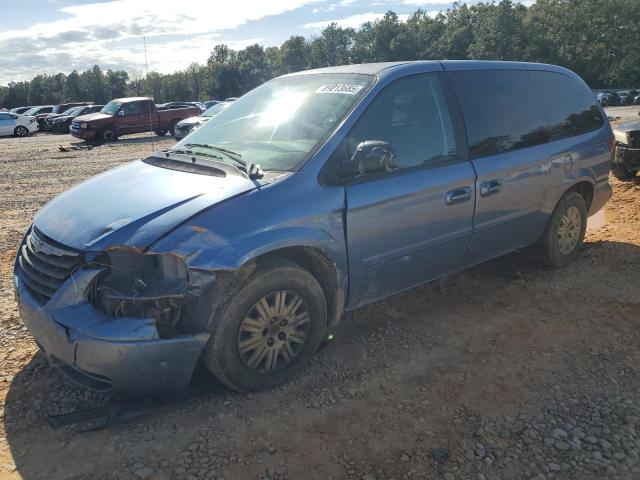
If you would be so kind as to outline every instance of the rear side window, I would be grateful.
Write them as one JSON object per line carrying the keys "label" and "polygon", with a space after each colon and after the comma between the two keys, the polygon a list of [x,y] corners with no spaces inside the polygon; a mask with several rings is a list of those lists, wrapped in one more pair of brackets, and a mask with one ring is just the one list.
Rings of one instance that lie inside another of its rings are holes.
{"label": "rear side window", "polygon": [[544,122],[549,140],[555,140],[599,129],[603,126],[604,120],[591,92],[575,79],[560,73],[541,71],[529,71],[530,76],[534,91],[539,95],[544,107]]}
{"label": "rear side window", "polygon": [[509,70],[485,70],[483,71],[455,71],[448,74],[454,87],[462,110],[468,137],[470,158],[475,158],[493,155],[540,144],[547,141],[540,100],[532,91],[527,71]]}

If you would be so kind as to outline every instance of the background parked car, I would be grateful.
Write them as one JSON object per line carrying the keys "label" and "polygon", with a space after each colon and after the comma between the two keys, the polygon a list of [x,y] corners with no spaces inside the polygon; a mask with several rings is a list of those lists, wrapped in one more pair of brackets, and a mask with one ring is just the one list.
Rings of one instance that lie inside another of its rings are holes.
{"label": "background parked car", "polygon": [[60,114],[53,114],[48,116],[45,121],[45,131],[59,133],[68,133],[69,131],[72,120],[76,117],[100,111],[105,105],[88,105],[86,106],[76,106],[68,109]]}
{"label": "background parked car", "polygon": [[617,94],[620,100],[620,105],[629,105],[633,104],[634,98],[634,94],[630,91],[618,91]]}
{"label": "background parked car", "polygon": [[228,107],[233,102],[218,102],[198,116],[190,117],[179,122],[176,126],[174,136],[175,139],[181,139],[188,135],[194,127],[197,127],[207,122],[212,117],[218,114]]}
{"label": "background parked car", "polygon": [[35,106],[24,112],[23,115],[36,117],[36,120],[38,120],[38,117],[43,118],[47,115],[46,114],[52,113],[54,106],[52,105],[43,105],[39,106]]}
{"label": "background parked car", "polygon": [[77,117],[71,122],[70,133],[75,137],[90,141],[107,142],[116,141],[122,135],[153,131],[158,135],[164,135],[169,132],[173,135],[176,124],[182,120],[200,113],[198,107],[188,106],[182,106],[172,107],[165,105],[159,108],[152,99],[147,97],[131,97],[127,98],[114,99],[98,112]]}
{"label": "background parked car", "polygon": [[44,105],[42,106],[37,106],[33,107],[25,112],[24,111],[24,115],[29,116],[34,116],[38,124],[40,129],[44,130],[44,121],[48,114],[52,113],[54,106],[52,105]]}
{"label": "background parked car", "polygon": [[24,106],[22,107],[17,107],[10,110],[11,113],[22,114],[23,114],[27,111],[33,107],[31,106]]}
{"label": "background parked car", "polygon": [[26,136],[38,130],[38,125],[34,117],[17,114],[9,112],[0,112],[0,136],[7,136],[12,135],[20,137]]}
{"label": "background parked car", "polygon": [[158,104],[156,105],[158,109],[169,109],[178,108],[195,107],[199,108],[203,113],[207,108],[205,104],[201,102],[188,102],[176,101],[174,102],[169,102]]}

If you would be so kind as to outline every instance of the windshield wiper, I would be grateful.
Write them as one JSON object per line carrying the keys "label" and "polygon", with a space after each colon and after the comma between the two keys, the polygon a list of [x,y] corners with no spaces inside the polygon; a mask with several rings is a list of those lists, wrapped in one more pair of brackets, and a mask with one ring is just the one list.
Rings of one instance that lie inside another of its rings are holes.
{"label": "windshield wiper", "polygon": [[196,156],[196,155],[208,157],[213,158],[218,160],[222,160],[223,158],[221,156],[205,152],[194,152],[193,150],[189,149],[170,149],[165,151],[168,153],[171,153]]}
{"label": "windshield wiper", "polygon": [[215,145],[207,144],[198,144],[190,143],[184,145],[187,147],[192,147],[203,148],[216,151],[221,153],[233,161],[238,165],[240,165],[245,172],[251,179],[262,178],[264,174],[259,165],[250,163],[242,159],[242,154]]}

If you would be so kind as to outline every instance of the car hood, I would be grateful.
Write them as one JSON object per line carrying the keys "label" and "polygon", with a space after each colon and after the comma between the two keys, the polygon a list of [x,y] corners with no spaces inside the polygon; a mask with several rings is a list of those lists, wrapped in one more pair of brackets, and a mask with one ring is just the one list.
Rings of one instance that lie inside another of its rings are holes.
{"label": "car hood", "polygon": [[75,117],[74,121],[75,120],[81,122],[88,122],[105,119],[106,118],[110,118],[113,116],[99,112],[95,112],[95,113],[86,114],[81,116]]}
{"label": "car hood", "polygon": [[194,125],[203,123],[209,120],[212,117],[204,116],[193,116],[180,121],[179,123],[182,125]]}
{"label": "car hood", "polygon": [[44,206],[35,216],[34,225],[45,235],[62,244],[83,251],[99,251],[112,246],[123,245],[139,248],[146,248],[158,238],[203,209],[240,194],[257,188],[261,184],[233,172],[223,177],[191,173],[159,167],[138,160],[92,178],[63,193]]}

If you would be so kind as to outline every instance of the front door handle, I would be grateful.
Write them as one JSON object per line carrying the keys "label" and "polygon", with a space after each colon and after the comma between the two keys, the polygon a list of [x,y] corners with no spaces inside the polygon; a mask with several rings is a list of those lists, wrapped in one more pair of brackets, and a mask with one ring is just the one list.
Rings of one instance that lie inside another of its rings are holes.
{"label": "front door handle", "polygon": [[484,196],[488,196],[499,192],[503,184],[502,180],[492,180],[484,182],[480,185],[480,195],[484,197]]}
{"label": "front door handle", "polygon": [[448,191],[445,196],[445,201],[447,205],[451,205],[467,201],[471,198],[472,194],[472,188],[469,186],[465,186]]}

